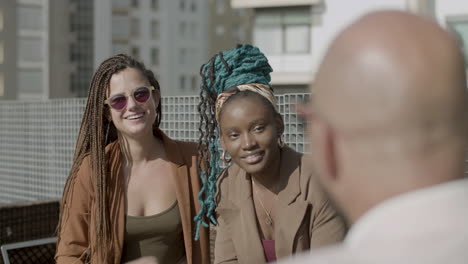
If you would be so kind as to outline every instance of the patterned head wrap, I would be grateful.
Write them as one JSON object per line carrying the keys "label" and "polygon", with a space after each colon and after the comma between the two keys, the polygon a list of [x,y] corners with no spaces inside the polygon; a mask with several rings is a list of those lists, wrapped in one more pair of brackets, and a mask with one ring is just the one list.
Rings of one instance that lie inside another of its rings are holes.
{"label": "patterned head wrap", "polygon": [[[273,71],[266,57],[258,48],[248,44],[240,45],[233,49],[220,52],[213,57],[205,64],[201,66],[200,73],[202,80],[200,96],[200,102],[198,109],[200,116],[199,130],[201,134],[199,141],[199,149],[201,149],[201,161],[198,166],[202,183],[202,187],[198,196],[198,201],[200,205],[200,209],[194,220],[196,224],[195,239],[198,239],[201,225],[208,227],[209,225],[206,219],[213,223],[216,223],[215,214],[216,203],[214,198],[217,191],[216,182],[221,172],[220,161],[219,131],[216,121],[224,103],[234,94],[244,91],[251,91],[260,94],[270,101],[276,110],[275,99],[273,95],[273,91],[269,83],[271,79],[270,74]],[[225,91],[234,86],[238,87],[238,91],[230,92]]]}
{"label": "patterned head wrap", "polygon": [[224,92],[218,95],[215,106],[216,119],[219,123],[219,115],[225,102],[233,95],[243,91],[250,91],[259,94],[265,98],[273,105],[274,109],[278,112],[276,101],[275,96],[274,98],[273,90],[270,86],[258,83],[252,83],[246,84],[236,86],[238,90],[233,92]]}

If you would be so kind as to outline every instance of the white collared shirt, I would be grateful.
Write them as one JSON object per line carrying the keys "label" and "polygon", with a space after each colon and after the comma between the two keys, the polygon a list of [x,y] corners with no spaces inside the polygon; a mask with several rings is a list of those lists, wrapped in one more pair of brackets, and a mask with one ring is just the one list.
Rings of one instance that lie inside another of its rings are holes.
{"label": "white collared shirt", "polygon": [[468,178],[458,180],[433,186],[404,194],[387,200],[370,210],[355,223],[348,233],[343,243],[297,256],[280,263],[289,264],[309,263],[313,264],[324,263],[399,263],[424,264],[468,264]]}

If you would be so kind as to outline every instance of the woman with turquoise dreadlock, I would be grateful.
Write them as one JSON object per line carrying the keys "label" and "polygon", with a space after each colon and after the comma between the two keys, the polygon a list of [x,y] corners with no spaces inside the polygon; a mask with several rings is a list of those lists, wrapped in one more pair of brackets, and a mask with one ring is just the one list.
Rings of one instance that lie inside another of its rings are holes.
{"label": "woman with turquoise dreadlock", "polygon": [[[327,198],[316,183],[309,164],[305,163],[301,154],[286,146],[283,140],[284,124],[282,116],[278,112],[270,81],[271,68],[266,57],[259,49],[251,45],[241,45],[236,48],[221,52],[201,67],[202,80],[199,110],[201,115],[199,149],[207,162],[198,165],[202,172],[203,187],[199,195],[201,209],[195,220],[199,225],[209,225],[202,220],[208,219],[217,226],[217,234],[215,242],[215,263],[261,263],[270,262],[303,251],[335,243],[344,237],[345,229],[344,223],[331,206]],[[221,171],[219,159],[229,167]],[[221,146],[223,150],[221,156],[219,150]]]}

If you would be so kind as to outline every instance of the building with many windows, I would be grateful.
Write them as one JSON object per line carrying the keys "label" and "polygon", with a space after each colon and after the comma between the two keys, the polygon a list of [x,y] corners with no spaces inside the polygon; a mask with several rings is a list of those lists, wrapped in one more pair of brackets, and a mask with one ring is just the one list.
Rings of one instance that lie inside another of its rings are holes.
{"label": "building with many windows", "polygon": [[68,57],[70,64],[69,76],[70,82],[70,90],[73,95],[79,97],[87,96],[88,89],[94,70],[94,4],[95,0],[69,0],[69,38]]}
{"label": "building with many windows", "polygon": [[232,8],[249,9],[254,9],[253,30],[253,44],[259,46],[261,50],[265,52],[274,70],[271,81],[278,93],[306,92],[309,84],[313,82],[315,72],[330,42],[339,30],[358,17],[373,10],[382,9],[397,9],[410,11],[435,18],[440,23],[454,30],[460,36],[461,44],[467,47],[468,39],[468,2],[455,0],[350,0],[346,1],[334,0],[231,0]]}
{"label": "building with many windows", "polygon": [[14,0],[0,2],[0,54],[4,54],[0,58],[0,81],[4,84],[0,84],[0,99],[40,100],[41,99],[69,97],[74,96],[70,89],[70,72],[71,66],[69,58],[69,45],[70,41],[69,26],[69,0]]}
{"label": "building with many windows", "polygon": [[[235,10],[233,15],[229,6],[229,0],[224,0],[225,7],[214,9],[210,0],[176,0],[172,1],[150,0],[13,0],[0,2],[0,82],[0,99],[18,99],[22,100],[85,96],[94,70],[106,58],[117,53],[127,53],[138,58],[154,71],[161,84],[163,96],[186,95],[198,94],[200,81],[199,68],[214,52],[233,47],[235,43],[248,41],[244,17],[247,12]],[[223,23],[223,28],[209,26]],[[217,12],[218,16],[214,19],[213,12]],[[212,34],[218,28],[218,34]]]}
{"label": "building with many windows", "polygon": [[126,53],[134,56],[142,60],[146,66],[154,71],[160,83],[163,96],[184,95],[192,95],[198,93],[199,80],[198,67],[208,59],[208,15],[207,0],[183,0],[171,1],[149,0],[144,1],[132,0],[104,0],[95,2],[95,67],[105,58],[117,53]]}
{"label": "building with many windows", "polygon": [[14,99],[16,90],[16,78],[15,76],[16,68],[16,16],[14,15],[16,11],[16,3],[11,1],[0,1],[0,99]]}
{"label": "building with many windows", "polygon": [[231,8],[230,0],[209,0],[209,17],[208,26],[209,50],[208,55],[212,56],[220,51],[233,48],[237,44],[251,43],[253,18],[253,10],[249,9],[235,9]]}

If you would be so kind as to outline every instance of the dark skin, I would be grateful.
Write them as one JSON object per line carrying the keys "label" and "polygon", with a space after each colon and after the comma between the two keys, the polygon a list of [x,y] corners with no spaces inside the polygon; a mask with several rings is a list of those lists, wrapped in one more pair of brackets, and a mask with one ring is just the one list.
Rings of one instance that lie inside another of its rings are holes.
{"label": "dark skin", "polygon": [[[221,133],[220,138],[223,148],[228,152],[235,163],[252,176],[252,192],[257,218],[257,222],[263,239],[274,239],[273,235],[275,214],[274,204],[277,200],[278,193],[286,186],[287,180],[280,177],[280,148],[278,144],[278,137],[283,133],[284,125],[281,117],[273,108],[258,95],[254,94],[252,96],[239,98],[233,98],[224,105],[220,118],[220,127]],[[264,220],[267,216],[267,210],[273,220],[273,225],[267,225]]]}

